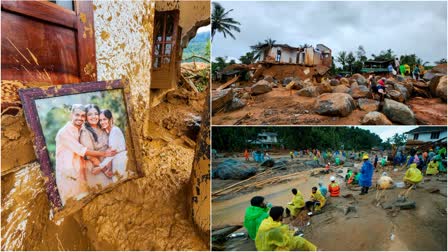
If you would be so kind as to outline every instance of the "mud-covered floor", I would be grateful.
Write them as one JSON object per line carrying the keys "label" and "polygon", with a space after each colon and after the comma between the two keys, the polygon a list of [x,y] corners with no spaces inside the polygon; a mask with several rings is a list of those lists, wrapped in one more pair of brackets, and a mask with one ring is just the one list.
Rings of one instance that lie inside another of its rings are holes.
{"label": "mud-covered floor", "polygon": [[[329,116],[319,115],[314,112],[314,103],[317,97],[306,97],[297,95],[295,89],[291,92],[280,85],[270,92],[252,97],[243,108],[229,112],[219,112],[213,115],[212,120],[212,125],[232,125],[236,124],[241,125],[360,125],[362,118],[369,112],[357,108],[345,117]],[[417,124],[434,125],[442,125],[447,123],[447,105],[439,98],[426,98],[416,97],[410,99],[407,103],[416,115]]]}
{"label": "mud-covered floor", "polygon": [[2,177],[2,208],[1,212],[2,238],[1,250],[207,250],[209,246],[196,233],[188,211],[187,188],[194,158],[195,130],[191,126],[202,113],[205,93],[195,94],[179,90],[167,100],[151,109],[150,123],[146,124],[142,158],[145,164],[144,177],[125,182],[111,191],[98,196],[85,206],[82,210],[58,223],[50,220],[51,215],[48,201],[39,167],[36,161],[21,170]]}
{"label": "mud-covered floor", "polygon": [[[304,228],[304,237],[314,243],[321,250],[338,250],[342,251],[353,250],[439,250],[446,251],[447,237],[446,221],[447,221],[446,175],[441,176],[425,177],[426,182],[419,184],[417,189],[411,191],[408,198],[416,202],[416,209],[396,211],[386,210],[377,205],[375,198],[377,192],[372,188],[367,195],[360,196],[358,190],[351,190],[341,183],[341,195],[352,194],[354,197],[342,198],[330,198],[321,214],[311,217],[311,225]],[[242,225],[246,208],[249,204],[251,198],[258,195],[264,196],[267,202],[277,205],[284,206],[292,199],[291,188],[296,188],[302,192],[306,201],[310,196],[311,186],[317,186],[317,181],[322,181],[327,185],[330,176],[335,174],[324,174],[317,176],[310,176],[311,170],[305,170],[302,176],[296,176],[292,179],[269,185],[244,193],[238,192],[233,195],[223,195],[212,202],[212,222],[213,229],[227,225]],[[240,250],[255,250],[255,246],[253,241],[244,237],[231,238],[223,244],[214,244],[213,249]],[[394,200],[404,189],[396,189],[386,190],[381,202],[388,202]],[[402,180],[405,170],[401,170],[394,172],[392,166],[388,166],[389,175],[397,182]],[[230,185],[222,180],[213,180],[213,191],[220,190],[219,183],[224,187]],[[356,214],[351,212],[345,215],[343,208],[351,203],[357,208]],[[373,185],[380,175],[381,171],[374,173]],[[439,189],[441,193],[429,193],[429,189]],[[234,232],[246,232],[244,227]],[[291,219],[287,218],[283,221],[288,224]],[[360,162],[354,165],[359,166]],[[337,177],[341,182],[341,177]]]}

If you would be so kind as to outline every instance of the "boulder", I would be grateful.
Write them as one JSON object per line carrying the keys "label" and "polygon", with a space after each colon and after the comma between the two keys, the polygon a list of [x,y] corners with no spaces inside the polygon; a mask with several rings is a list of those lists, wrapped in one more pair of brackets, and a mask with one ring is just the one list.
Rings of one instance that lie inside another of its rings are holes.
{"label": "boulder", "polygon": [[405,78],[403,76],[399,75],[396,76],[397,81],[402,82],[406,81],[405,80]]}
{"label": "boulder", "polygon": [[332,93],[333,90],[331,85],[327,82],[324,82],[320,83],[317,87],[317,91],[318,89],[319,94],[328,93]]}
{"label": "boulder", "polygon": [[212,170],[212,178],[220,178],[225,180],[228,179],[238,179],[240,180],[245,179],[252,176],[256,174],[256,170],[254,167],[250,167],[242,162],[237,160],[231,159],[227,159],[223,161],[223,162],[216,166],[216,168]]}
{"label": "boulder", "polygon": [[293,77],[285,77],[282,81],[283,86],[285,86],[289,84],[293,79]]}
{"label": "boulder", "polygon": [[400,103],[390,99],[385,99],[383,109],[382,111],[391,121],[407,125],[415,125],[416,123],[415,117],[413,112],[405,105],[402,103]]}
{"label": "boulder", "polygon": [[[409,98],[410,98],[410,96],[411,92],[412,94],[413,86],[411,90],[410,90],[406,87],[400,84],[396,83],[394,85],[394,90],[399,92],[402,96],[403,101],[399,101],[402,102],[403,102]],[[392,91],[387,92],[389,93]]]}
{"label": "boulder", "polygon": [[430,95],[429,89],[425,89],[419,88],[414,85],[413,95],[416,97],[432,98],[431,97],[431,93]]}
{"label": "boulder", "polygon": [[335,87],[334,87],[332,92],[335,93],[348,93],[350,90],[351,89],[344,85],[339,85]]}
{"label": "boulder", "polygon": [[430,81],[435,75],[435,74],[429,71],[428,71],[423,75],[423,79],[426,81]]}
{"label": "boulder", "polygon": [[302,88],[301,90],[296,93],[300,96],[312,97],[316,97],[319,96],[319,92],[317,88],[318,87],[313,86],[309,86],[309,87]]}
{"label": "boulder", "polygon": [[232,111],[237,110],[245,106],[246,104],[245,102],[240,99],[236,97],[234,97],[231,102],[227,105],[227,111]]}
{"label": "boulder", "polygon": [[363,118],[360,124],[367,125],[392,125],[392,123],[385,115],[381,113],[376,111],[374,111],[367,113]]}
{"label": "boulder", "polygon": [[339,84],[347,85],[345,86],[349,85],[349,80],[346,78],[341,78],[339,82],[341,83]]}
{"label": "boulder", "polygon": [[357,81],[358,85],[367,86],[368,82],[366,78],[364,76],[360,75],[356,78],[356,83]]}
{"label": "boulder", "polygon": [[338,82],[340,81],[336,79],[332,79],[331,81],[330,79],[330,85],[333,86],[337,86],[341,83]]}
{"label": "boulder", "polygon": [[278,88],[278,84],[274,83],[270,83],[270,87],[273,88]]}
{"label": "boulder", "polygon": [[275,161],[271,159],[267,159],[269,160],[265,160],[262,164],[261,162],[260,166],[267,167],[273,167],[275,163]]}
{"label": "boulder", "polygon": [[264,75],[264,80],[271,83],[274,82],[274,78],[272,76],[268,75],[266,75],[265,77]]}
{"label": "boulder", "polygon": [[429,83],[426,83],[424,82],[419,81],[414,83],[414,89],[415,87],[422,88],[429,88]]}
{"label": "boulder", "polygon": [[318,161],[316,160],[307,160],[309,161],[305,161],[304,164],[305,166],[309,167],[316,168],[320,167],[320,165]]}
{"label": "boulder", "polygon": [[323,115],[338,116],[346,116],[350,114],[355,108],[355,104],[353,98],[349,94],[337,93],[326,93],[317,97],[314,106],[316,113]]}
{"label": "boulder", "polygon": [[359,108],[362,110],[369,112],[373,111],[377,111],[379,106],[379,101],[378,101],[371,99],[361,98],[357,100]]}
{"label": "boulder", "polygon": [[390,90],[392,91],[388,91],[386,96],[391,99],[402,103],[406,100],[405,99],[403,95],[403,94],[396,90]]}
{"label": "boulder", "polygon": [[396,86],[395,84],[393,88],[397,90],[399,88],[398,84],[399,85],[401,85],[407,89],[406,99],[410,97],[410,94],[412,94],[413,88],[413,83],[411,82],[400,82],[399,84],[398,82]]}
{"label": "boulder", "polygon": [[216,91],[216,90],[212,92],[212,113],[215,113],[226,106],[231,102],[232,102],[233,96],[233,90],[229,88],[230,89],[219,90],[221,91]]}
{"label": "boulder", "polygon": [[447,77],[445,74],[445,76],[441,78],[437,86],[436,91],[436,96],[440,98],[444,101],[446,102],[447,100]]}
{"label": "boulder", "polygon": [[436,73],[440,73],[446,75],[447,75],[447,63],[442,63],[444,64],[439,64],[431,69],[431,72]]}
{"label": "boulder", "polygon": [[293,81],[293,80],[284,88],[288,89],[299,90],[303,88],[304,87],[301,81]]}
{"label": "boulder", "polygon": [[349,93],[354,99],[369,97],[371,96],[370,89],[365,86],[360,86],[352,85],[352,86]]}
{"label": "boulder", "polygon": [[251,91],[253,95],[257,95],[266,93],[272,91],[272,86],[271,88],[270,83],[264,80],[260,80],[262,81],[259,81],[251,87]]}
{"label": "boulder", "polygon": [[444,75],[439,74],[435,74],[435,75],[431,80],[429,84],[429,88],[430,92],[433,97],[436,97],[436,91],[437,87],[443,76]]}

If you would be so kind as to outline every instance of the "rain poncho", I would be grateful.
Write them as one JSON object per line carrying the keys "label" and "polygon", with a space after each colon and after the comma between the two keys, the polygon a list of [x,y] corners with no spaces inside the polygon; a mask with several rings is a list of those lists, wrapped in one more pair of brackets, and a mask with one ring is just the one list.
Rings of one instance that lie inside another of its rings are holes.
{"label": "rain poncho", "polygon": [[438,167],[439,171],[444,172],[446,172],[446,169],[443,164],[442,161],[441,155],[437,155],[434,157],[438,164]]}
{"label": "rain poncho", "polygon": [[262,221],[268,217],[269,217],[269,208],[263,208],[255,206],[251,206],[246,209],[246,212],[243,225],[247,230],[250,238],[254,240],[256,236],[259,227]]}
{"label": "rain poncho", "polygon": [[417,167],[417,164],[413,163],[415,164],[411,164],[409,169],[407,170],[405,175],[403,179],[406,182],[414,183],[415,184],[421,182],[423,178],[423,176],[421,172]]}
{"label": "rain poncho", "polygon": [[434,175],[439,173],[438,168],[438,161],[437,163],[434,159],[433,161],[429,162],[427,166],[426,174],[429,175],[427,174],[431,175]]}
{"label": "rain poncho", "polygon": [[313,244],[305,239],[299,236],[294,236],[294,231],[290,230],[288,225],[284,225],[280,222],[274,221],[271,217],[267,217],[261,224],[257,235],[255,240],[255,244],[258,251],[290,251],[294,250],[309,251],[316,251],[317,247]]}
{"label": "rain poncho", "polygon": [[394,185],[394,181],[389,176],[385,175],[384,175],[379,178],[381,179],[378,179],[377,184],[380,189],[386,189],[390,188]]}
{"label": "rain poncho", "polygon": [[316,206],[315,209],[315,210],[319,210],[325,205],[326,199],[321,193],[318,189],[316,192],[316,193],[312,194],[314,193],[311,194],[311,199],[314,201],[318,201],[320,202],[320,206]]}
{"label": "rain poncho", "polygon": [[300,209],[304,207],[305,206],[305,202],[303,196],[299,190],[297,193],[293,198],[292,201],[287,207],[290,211],[292,216],[296,216]]}
{"label": "rain poncho", "polygon": [[340,165],[340,158],[338,157],[336,157],[335,160],[336,165]]}
{"label": "rain poncho", "polygon": [[360,172],[361,174],[358,182],[360,186],[366,187],[370,187],[372,184],[373,166],[370,162],[370,161],[366,160],[363,164]]}
{"label": "rain poncho", "polygon": [[381,161],[381,165],[384,166],[385,166],[387,162],[386,158],[383,157]]}
{"label": "rain poncho", "polygon": [[326,197],[327,192],[328,192],[326,187],[322,185],[320,185],[319,188],[319,190],[322,196]]}

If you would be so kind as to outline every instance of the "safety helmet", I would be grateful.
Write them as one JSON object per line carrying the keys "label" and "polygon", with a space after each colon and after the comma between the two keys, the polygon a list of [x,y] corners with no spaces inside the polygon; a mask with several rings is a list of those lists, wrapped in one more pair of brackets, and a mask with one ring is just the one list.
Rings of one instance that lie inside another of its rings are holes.
{"label": "safety helmet", "polygon": [[330,181],[335,181],[335,177],[333,176],[331,176],[330,179]]}
{"label": "safety helmet", "polygon": [[369,158],[368,154],[364,154],[363,156],[363,160],[369,159]]}

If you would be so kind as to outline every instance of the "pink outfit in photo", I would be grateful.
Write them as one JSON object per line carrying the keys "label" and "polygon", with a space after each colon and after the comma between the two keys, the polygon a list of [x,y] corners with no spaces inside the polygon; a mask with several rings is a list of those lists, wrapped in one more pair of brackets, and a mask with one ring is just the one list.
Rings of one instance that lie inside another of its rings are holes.
{"label": "pink outfit in photo", "polygon": [[87,189],[84,181],[82,181],[80,174],[83,160],[82,158],[88,149],[79,143],[80,132],[78,128],[73,125],[72,122],[69,122],[59,130],[56,136],[56,169],[55,167],[56,181],[63,206],[69,198],[78,196],[78,197],[87,195]]}

